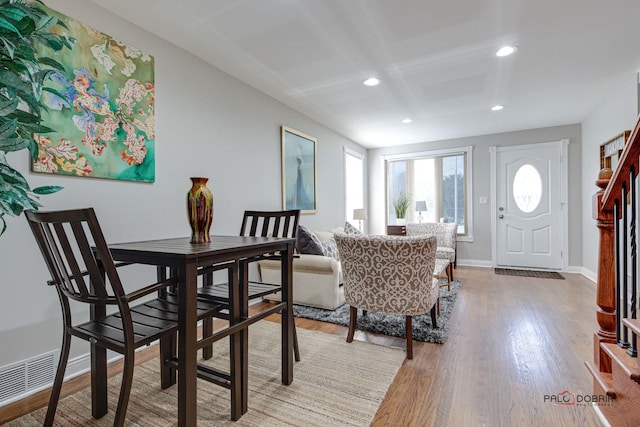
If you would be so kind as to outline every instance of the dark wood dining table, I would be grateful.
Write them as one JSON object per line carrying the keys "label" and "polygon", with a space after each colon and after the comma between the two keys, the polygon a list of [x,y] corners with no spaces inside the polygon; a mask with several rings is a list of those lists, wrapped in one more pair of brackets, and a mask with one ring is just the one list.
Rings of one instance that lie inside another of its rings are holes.
{"label": "dark wood dining table", "polygon": [[[272,313],[281,311],[282,344],[282,384],[289,385],[293,380],[292,273],[292,262],[295,239],[266,237],[214,236],[209,243],[191,243],[189,238],[176,238],[113,244],[108,244],[114,261],[143,264],[169,268],[177,274],[179,290],[179,330],[177,342],[178,426],[195,426],[197,422],[197,378],[200,373],[197,360],[197,350],[217,339],[230,336],[231,420],[237,420],[247,411],[248,391],[248,326]],[[229,326],[217,332],[208,340],[199,340],[197,330],[197,291],[199,271],[204,267],[225,263],[241,263],[245,260],[279,252],[281,258],[282,302],[259,316],[249,316],[247,293],[247,272],[230,274],[230,297]],[[92,401],[94,417],[104,415],[106,411],[106,350],[92,346],[92,367],[97,374],[92,380],[92,396],[103,396]],[[93,312],[94,317],[102,313]]]}

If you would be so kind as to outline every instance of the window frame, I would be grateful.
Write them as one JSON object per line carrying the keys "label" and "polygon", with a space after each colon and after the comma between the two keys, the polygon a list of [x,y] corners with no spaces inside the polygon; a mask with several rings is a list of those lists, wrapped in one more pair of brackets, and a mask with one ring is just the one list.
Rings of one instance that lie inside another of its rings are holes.
{"label": "window frame", "polygon": [[[390,161],[417,160],[425,158],[442,157],[465,154],[465,216],[466,234],[457,234],[457,241],[473,242],[473,187],[472,183],[473,169],[473,146],[466,146],[464,147],[458,147],[405,153],[391,154],[383,156],[385,163],[385,223],[389,223],[389,178],[388,166]],[[407,179],[413,179],[412,173],[408,172]]]}
{"label": "window frame", "polygon": [[[345,220],[350,222],[355,225],[357,224],[353,218],[353,209],[363,208],[368,210],[366,204],[365,181],[365,156],[364,154],[349,148],[345,146],[343,152],[343,163],[344,185],[344,198]],[[349,208],[348,198],[349,199],[348,189],[347,156],[351,156],[359,160],[360,160],[362,168],[361,172],[362,174],[361,178],[362,186],[360,189],[362,200],[362,206]]]}

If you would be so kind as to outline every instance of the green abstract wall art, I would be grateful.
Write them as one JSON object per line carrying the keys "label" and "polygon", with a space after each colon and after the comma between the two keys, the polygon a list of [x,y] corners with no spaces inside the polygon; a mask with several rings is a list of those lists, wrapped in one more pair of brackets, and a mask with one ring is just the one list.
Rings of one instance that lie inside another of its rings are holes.
{"label": "green abstract wall art", "polygon": [[32,163],[32,170],[36,172],[147,182],[155,182],[154,57],[119,40],[97,31],[78,21],[50,9],[44,8],[49,13],[58,17],[67,25],[68,30],[60,27],[60,31],[78,40],[74,49],[55,52],[47,48],[40,48],[42,54],[53,58],[65,66],[66,74],[56,73],[47,85],[56,93],[44,92],[43,101],[49,110],[43,113],[43,124],[57,132],[34,136],[39,143],[38,159]]}

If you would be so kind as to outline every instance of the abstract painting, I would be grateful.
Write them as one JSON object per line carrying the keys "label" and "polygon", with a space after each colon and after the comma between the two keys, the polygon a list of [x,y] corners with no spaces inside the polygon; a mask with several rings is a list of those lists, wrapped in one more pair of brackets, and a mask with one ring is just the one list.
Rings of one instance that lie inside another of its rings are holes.
{"label": "abstract painting", "polygon": [[46,12],[57,17],[67,25],[67,29],[57,26],[53,30],[75,38],[77,42],[73,49],[56,52],[44,47],[39,48],[41,56],[47,56],[56,60],[64,66],[66,73],[57,72],[47,84],[54,92],[43,92],[43,102],[49,109],[43,113],[43,124],[56,132],[34,136],[39,143],[38,159],[32,163],[32,171],[46,173],[147,182],[155,182],[154,58],[122,41],[100,32],[76,20],[45,7]]}
{"label": "abstract painting", "polygon": [[283,210],[300,209],[302,213],[317,213],[316,184],[316,139],[301,132],[282,126],[281,130],[282,150],[282,180]]}

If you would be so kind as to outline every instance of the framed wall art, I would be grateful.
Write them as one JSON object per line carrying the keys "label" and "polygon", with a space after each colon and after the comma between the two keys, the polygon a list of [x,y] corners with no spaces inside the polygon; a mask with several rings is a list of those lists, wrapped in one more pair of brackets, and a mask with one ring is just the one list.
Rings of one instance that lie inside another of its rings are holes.
{"label": "framed wall art", "polygon": [[64,66],[65,72],[56,72],[46,86],[53,90],[43,94],[43,102],[48,108],[43,114],[43,125],[56,131],[34,136],[39,145],[38,159],[31,165],[33,172],[134,181],[155,182],[154,57],[122,41],[94,29],[79,21],[42,6],[49,13],[57,17],[66,24],[66,29],[59,26],[59,31],[78,40],[73,48],[55,52],[43,46],[38,48],[42,56],[52,57]]}
{"label": "framed wall art", "polygon": [[317,182],[316,149],[317,139],[282,125],[281,132],[282,178],[282,197],[284,210],[295,209],[300,209],[302,213],[317,213]]}

